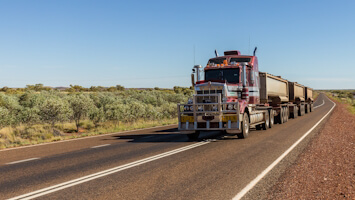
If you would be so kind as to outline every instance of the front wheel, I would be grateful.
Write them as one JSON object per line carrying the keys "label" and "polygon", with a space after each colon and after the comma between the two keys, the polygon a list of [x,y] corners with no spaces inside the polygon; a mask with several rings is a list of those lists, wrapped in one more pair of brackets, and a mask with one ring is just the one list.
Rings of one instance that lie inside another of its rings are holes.
{"label": "front wheel", "polygon": [[237,134],[238,138],[244,138],[248,137],[250,129],[249,118],[247,113],[244,113],[243,115],[242,128],[241,133]]}
{"label": "front wheel", "polygon": [[195,133],[187,134],[187,137],[190,139],[188,140],[194,141],[198,140],[200,133],[200,131],[195,131]]}

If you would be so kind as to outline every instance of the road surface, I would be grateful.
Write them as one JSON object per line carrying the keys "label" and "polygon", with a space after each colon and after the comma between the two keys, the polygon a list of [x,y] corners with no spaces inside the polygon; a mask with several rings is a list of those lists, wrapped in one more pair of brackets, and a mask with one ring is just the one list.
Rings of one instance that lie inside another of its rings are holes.
{"label": "road surface", "polygon": [[[277,179],[287,167],[293,162],[322,125],[326,123],[327,117],[282,160],[275,164],[276,160],[326,115],[334,105],[325,95],[321,94],[313,105],[318,107],[312,112],[296,119],[291,119],[285,124],[277,124],[271,129],[259,131],[252,131],[248,139],[240,139],[230,136],[224,136],[214,133],[202,133],[200,142],[191,142],[184,134],[179,134],[175,125],[74,140],[20,148],[9,149],[0,151],[0,199],[87,199],[233,199],[237,199],[241,197],[245,199],[262,199],[273,184],[277,183]],[[258,180],[255,179],[274,162],[274,167]],[[245,194],[240,193],[244,189]]]}

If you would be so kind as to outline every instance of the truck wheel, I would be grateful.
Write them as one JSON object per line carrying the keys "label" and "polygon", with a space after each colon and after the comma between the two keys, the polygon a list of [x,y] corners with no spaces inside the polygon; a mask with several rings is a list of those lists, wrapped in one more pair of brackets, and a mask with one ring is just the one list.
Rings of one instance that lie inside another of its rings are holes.
{"label": "truck wheel", "polygon": [[269,119],[270,117],[269,122],[269,128],[272,128],[274,124],[274,117],[273,110],[270,110],[269,113]]}
{"label": "truck wheel", "polygon": [[247,113],[244,113],[243,116],[242,128],[241,133],[237,134],[238,138],[244,138],[248,137],[250,130],[249,118]]}
{"label": "truck wheel", "polygon": [[195,131],[195,133],[187,134],[187,137],[190,139],[188,140],[194,141],[198,140],[200,133],[200,131]]}
{"label": "truck wheel", "polygon": [[313,110],[313,102],[310,106],[310,112],[314,111]]}
{"label": "truck wheel", "polygon": [[303,116],[303,107],[304,106],[300,105],[299,114],[299,116]]}
{"label": "truck wheel", "polygon": [[288,120],[287,109],[285,106],[284,109],[284,122],[286,122],[288,121],[287,118]]}
{"label": "truck wheel", "polygon": [[268,129],[270,125],[268,124],[270,124],[269,117],[269,113],[267,110],[265,113],[265,123],[263,124],[262,125],[263,130],[267,130]]}
{"label": "truck wheel", "polygon": [[290,116],[289,107],[286,108],[287,112],[287,116],[286,114],[287,118],[287,121],[289,121]]}
{"label": "truck wheel", "polygon": [[294,105],[293,116],[294,119],[298,117],[298,108],[299,107],[295,106]]}
{"label": "truck wheel", "polygon": [[283,108],[280,109],[279,118],[279,123],[282,124],[284,123],[284,112]]}

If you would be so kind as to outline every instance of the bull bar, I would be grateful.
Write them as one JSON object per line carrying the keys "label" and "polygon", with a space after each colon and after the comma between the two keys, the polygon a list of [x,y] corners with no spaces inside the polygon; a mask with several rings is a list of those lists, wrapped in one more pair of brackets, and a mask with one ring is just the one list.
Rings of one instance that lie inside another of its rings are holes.
{"label": "bull bar", "polygon": [[[221,95],[220,93],[216,94],[194,94],[192,104],[177,104],[178,114],[178,131],[195,131],[218,130],[240,130],[240,117],[239,102],[222,102]],[[197,103],[196,98],[201,97],[204,99],[207,97],[217,97],[217,102],[211,103]],[[206,106],[210,108],[214,106],[218,106],[216,110],[205,110]],[[192,107],[192,111],[186,111],[183,109],[185,106]],[[230,103],[234,109],[230,110],[227,109]],[[215,125],[218,124],[218,127],[211,127],[211,122]],[[198,110],[198,106],[202,106],[203,110]]]}

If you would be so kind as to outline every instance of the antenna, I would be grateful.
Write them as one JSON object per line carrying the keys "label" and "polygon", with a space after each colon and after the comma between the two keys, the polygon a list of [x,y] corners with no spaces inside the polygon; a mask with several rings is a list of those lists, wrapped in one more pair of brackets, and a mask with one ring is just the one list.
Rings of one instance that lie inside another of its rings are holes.
{"label": "antenna", "polygon": [[250,34],[249,37],[249,42],[248,53],[250,56]]}
{"label": "antenna", "polygon": [[195,45],[193,45],[193,49],[194,59],[194,66],[195,64]]}

